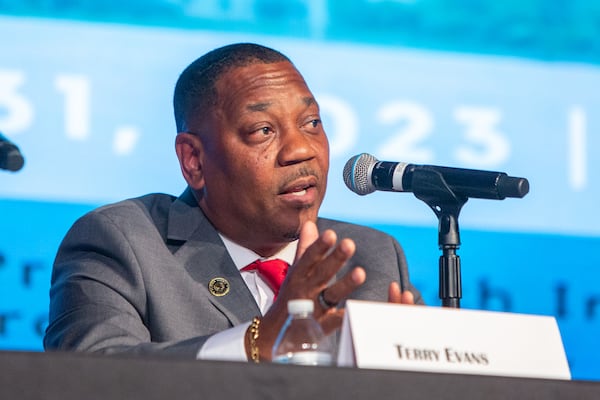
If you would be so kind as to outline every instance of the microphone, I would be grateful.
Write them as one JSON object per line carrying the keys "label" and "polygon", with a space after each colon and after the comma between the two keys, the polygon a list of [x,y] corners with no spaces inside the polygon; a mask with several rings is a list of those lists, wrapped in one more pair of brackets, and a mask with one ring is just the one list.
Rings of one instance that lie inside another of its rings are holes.
{"label": "microphone", "polygon": [[455,194],[470,198],[496,199],[500,200],[509,197],[523,198],[529,191],[529,184],[526,178],[511,177],[502,172],[497,172],[426,165],[419,165],[396,162],[380,161],[370,154],[362,153],[349,159],[344,167],[343,176],[346,186],[352,191],[360,195],[365,195],[378,190],[400,192],[418,192],[420,188],[424,190],[428,188],[414,187],[413,182],[413,175],[419,171],[432,171],[441,175],[446,183]]}
{"label": "microphone", "polygon": [[23,167],[24,163],[24,158],[19,149],[19,148],[1,133],[0,134],[0,169],[8,170],[14,172],[19,171]]}

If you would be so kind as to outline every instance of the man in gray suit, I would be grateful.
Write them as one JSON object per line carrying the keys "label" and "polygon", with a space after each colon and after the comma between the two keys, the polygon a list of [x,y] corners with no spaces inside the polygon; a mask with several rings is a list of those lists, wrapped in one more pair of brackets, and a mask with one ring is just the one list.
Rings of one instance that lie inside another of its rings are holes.
{"label": "man in gray suit", "polygon": [[[188,189],[179,197],[153,194],[102,207],[82,217],[69,231],[58,252],[53,269],[49,323],[44,340],[45,349],[92,351],[106,353],[158,353],[210,359],[269,361],[274,340],[287,315],[286,302],[297,297],[315,300],[315,315],[327,333],[339,329],[343,315],[343,300],[350,298],[407,303],[423,303],[417,290],[410,284],[404,253],[395,238],[365,227],[319,218],[317,213],[324,197],[329,163],[328,141],[320,121],[318,105],[304,80],[289,59],[277,51],[255,44],[235,44],[211,51],[185,68],[175,87],[174,108],[177,127],[176,152]],[[255,260],[283,259],[291,266],[276,271],[286,278],[279,288],[263,271],[244,268]]]}

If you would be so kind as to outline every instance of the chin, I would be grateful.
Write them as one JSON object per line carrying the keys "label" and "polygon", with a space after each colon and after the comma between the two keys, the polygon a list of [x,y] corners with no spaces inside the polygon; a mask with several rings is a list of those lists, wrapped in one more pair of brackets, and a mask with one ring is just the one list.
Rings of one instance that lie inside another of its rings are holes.
{"label": "chin", "polygon": [[280,225],[279,229],[275,228],[279,231],[278,236],[282,237],[288,241],[293,241],[299,238],[301,229],[304,223],[308,221],[312,221],[316,223],[317,219],[317,214],[314,210],[314,207],[310,207],[312,210],[303,210],[299,215],[295,215],[292,220],[288,220],[289,225]]}
{"label": "chin", "polygon": [[284,241],[288,241],[290,242],[298,239],[299,238],[302,225],[303,221],[298,221],[298,224],[291,224],[287,226],[280,226],[277,232],[274,232],[278,237],[283,238]]}

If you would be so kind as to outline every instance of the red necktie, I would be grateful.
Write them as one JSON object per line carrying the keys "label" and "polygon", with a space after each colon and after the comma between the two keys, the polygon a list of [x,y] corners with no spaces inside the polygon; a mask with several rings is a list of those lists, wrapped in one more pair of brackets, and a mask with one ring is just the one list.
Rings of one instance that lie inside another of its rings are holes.
{"label": "red necktie", "polygon": [[269,286],[273,290],[275,299],[277,296],[281,285],[286,275],[289,265],[288,263],[280,259],[274,259],[265,261],[257,260],[242,269],[242,271],[248,271],[257,270],[259,275]]}

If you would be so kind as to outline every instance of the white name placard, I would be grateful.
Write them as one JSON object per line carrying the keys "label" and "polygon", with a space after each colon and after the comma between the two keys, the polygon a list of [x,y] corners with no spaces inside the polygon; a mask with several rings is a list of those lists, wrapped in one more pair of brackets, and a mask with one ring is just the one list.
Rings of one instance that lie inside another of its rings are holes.
{"label": "white name placard", "polygon": [[338,365],[365,368],[522,377],[557,379],[570,379],[570,373],[559,330],[554,317],[435,307],[413,306],[350,300],[346,302],[346,312],[342,328],[338,358]]}

